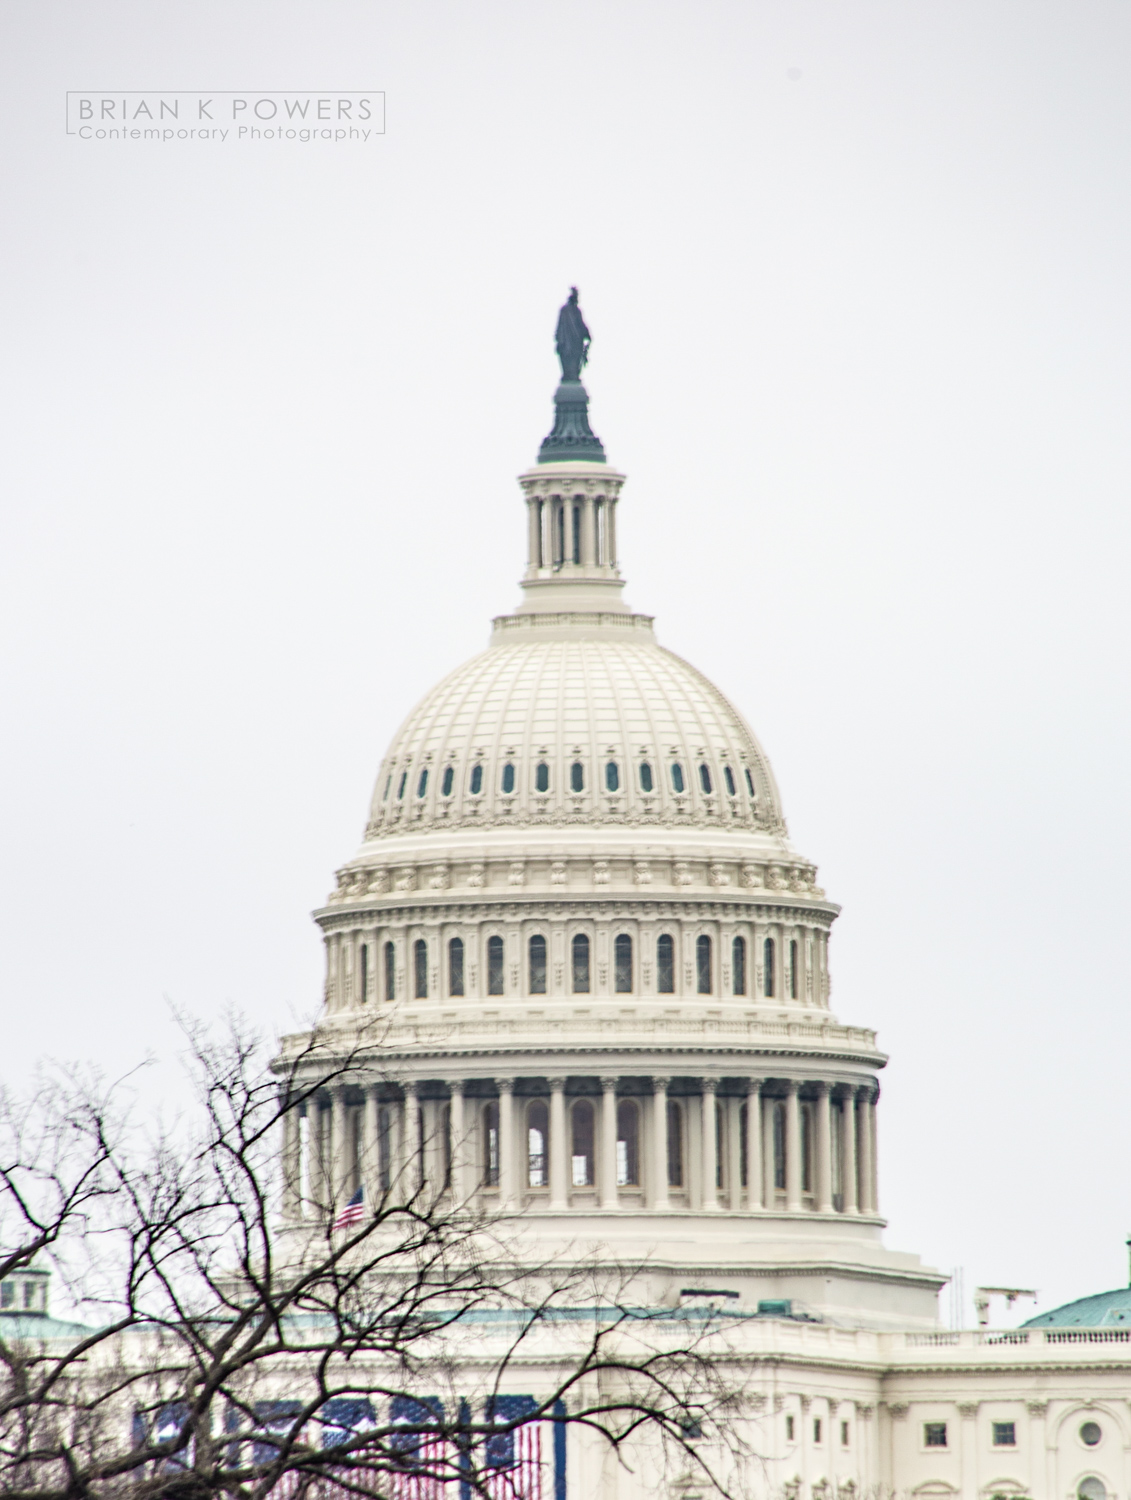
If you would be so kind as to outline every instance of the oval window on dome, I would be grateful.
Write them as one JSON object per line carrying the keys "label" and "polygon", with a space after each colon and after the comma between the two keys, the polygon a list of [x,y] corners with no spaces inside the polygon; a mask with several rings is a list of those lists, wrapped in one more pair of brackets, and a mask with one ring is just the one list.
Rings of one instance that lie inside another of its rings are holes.
{"label": "oval window on dome", "polygon": [[606,787],[608,792],[613,793],[619,791],[619,769],[618,764],[614,761],[610,761],[606,764],[605,773]]}
{"label": "oval window on dome", "polygon": [[416,796],[423,799],[426,793],[429,773],[427,767],[421,771],[418,781]]}
{"label": "oval window on dome", "polygon": [[483,769],[481,764],[476,764],[472,770],[470,780],[470,791],[472,795],[476,795],[480,794],[482,789]]}
{"label": "oval window on dome", "polygon": [[651,765],[647,762],[641,762],[639,769],[640,789],[647,794],[653,792],[653,777]]}
{"label": "oval window on dome", "polygon": [[676,762],[671,765],[670,771],[673,790],[678,794],[683,793],[685,788],[684,777],[682,767],[680,763]]}
{"label": "oval window on dome", "polygon": [[514,792],[515,786],[515,768],[512,762],[507,762],[503,767],[501,786],[504,794],[510,794]]}
{"label": "oval window on dome", "polygon": [[750,797],[753,799],[756,795],[753,779],[749,767],[745,767],[744,773],[746,784]]}
{"label": "oval window on dome", "polygon": [[1083,1443],[1088,1446],[1096,1446],[1100,1443],[1102,1436],[1102,1431],[1098,1424],[1092,1421],[1087,1421],[1080,1427],[1080,1437]]}
{"label": "oval window on dome", "polygon": [[705,763],[701,763],[699,767],[699,777],[702,791],[708,795],[712,793],[712,781],[709,768]]}
{"label": "oval window on dome", "polygon": [[403,771],[398,785],[397,800],[403,799],[405,792],[407,780],[407,771]]}
{"label": "oval window on dome", "polygon": [[536,769],[536,777],[535,782],[536,790],[540,793],[544,793],[548,791],[549,787],[549,768],[547,763],[543,762],[539,762]]}
{"label": "oval window on dome", "polygon": [[575,793],[581,793],[584,789],[584,769],[581,762],[576,761],[572,763],[570,770],[570,783],[571,791]]}
{"label": "oval window on dome", "polygon": [[450,765],[445,768],[442,780],[441,792],[444,797],[450,796],[452,792],[454,779],[454,768]]}
{"label": "oval window on dome", "polygon": [[736,795],[736,786],[732,770],[728,764],[724,768],[724,777],[727,793],[732,797]]}

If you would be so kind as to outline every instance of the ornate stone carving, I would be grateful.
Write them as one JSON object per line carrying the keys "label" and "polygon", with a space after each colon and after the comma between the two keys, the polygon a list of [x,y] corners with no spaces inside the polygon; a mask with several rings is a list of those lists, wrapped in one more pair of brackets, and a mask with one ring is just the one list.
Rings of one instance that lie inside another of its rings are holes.
{"label": "ornate stone carving", "polygon": [[388,890],[389,882],[389,873],[386,867],[379,866],[372,869],[369,873],[368,889],[367,893],[377,895],[383,894]]}
{"label": "ornate stone carving", "polygon": [[717,862],[710,865],[710,882],[713,887],[724,887],[730,884],[730,872],[724,864]]}
{"label": "ornate stone carving", "polygon": [[686,861],[675,861],[673,868],[673,885],[683,887],[693,884],[693,876]]}
{"label": "ornate stone carving", "polygon": [[522,887],[525,883],[525,860],[513,860],[510,864],[508,875],[508,884],[512,887]]}
{"label": "ornate stone carving", "polygon": [[633,881],[636,886],[646,886],[652,883],[652,874],[650,862],[646,860],[636,860],[633,867]]}
{"label": "ornate stone carving", "polygon": [[472,888],[482,888],[485,884],[485,867],[483,863],[479,862],[473,862],[469,867],[467,879],[467,885]]}
{"label": "ornate stone carving", "polygon": [[592,880],[594,885],[608,885],[610,882],[610,873],[608,861],[602,860],[597,860],[593,862],[592,875]]}
{"label": "ornate stone carving", "polygon": [[909,1409],[909,1403],[896,1402],[887,1404],[889,1415],[896,1420],[902,1420],[907,1416]]}
{"label": "ornate stone carving", "polygon": [[416,889],[416,882],[417,878],[415,866],[401,866],[397,871],[394,886],[395,890],[399,892],[411,891]]}
{"label": "ornate stone carving", "polygon": [[767,885],[769,889],[777,891],[785,890],[787,886],[786,873],[782,866],[771,865],[768,870]]}
{"label": "ornate stone carving", "polygon": [[763,884],[763,874],[760,866],[750,863],[746,863],[742,865],[741,876],[741,881],[744,888],[751,889],[761,888]]}
{"label": "ornate stone carving", "polygon": [[445,890],[449,888],[450,882],[450,868],[447,863],[439,863],[434,866],[429,881],[429,888],[436,890]]}
{"label": "ornate stone carving", "polygon": [[550,880],[551,885],[556,886],[563,886],[567,884],[568,880],[568,867],[565,861],[561,860],[556,860],[552,862]]}

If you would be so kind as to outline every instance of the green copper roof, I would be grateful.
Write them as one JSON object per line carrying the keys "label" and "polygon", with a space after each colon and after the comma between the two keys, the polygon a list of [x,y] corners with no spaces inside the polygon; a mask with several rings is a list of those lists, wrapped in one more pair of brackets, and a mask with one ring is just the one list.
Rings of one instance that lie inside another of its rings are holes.
{"label": "green copper roof", "polygon": [[1027,1320],[1023,1327],[1125,1327],[1131,1329],[1131,1286],[1082,1298]]}

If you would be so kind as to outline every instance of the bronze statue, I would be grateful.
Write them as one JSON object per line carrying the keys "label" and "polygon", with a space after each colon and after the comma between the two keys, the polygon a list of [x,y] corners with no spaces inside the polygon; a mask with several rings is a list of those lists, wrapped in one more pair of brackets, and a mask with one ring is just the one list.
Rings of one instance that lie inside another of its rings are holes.
{"label": "bronze statue", "polygon": [[578,290],[572,286],[569,298],[560,310],[556,331],[556,349],[561,364],[563,381],[577,382],[580,378],[580,372],[586,363],[591,337],[578,305]]}

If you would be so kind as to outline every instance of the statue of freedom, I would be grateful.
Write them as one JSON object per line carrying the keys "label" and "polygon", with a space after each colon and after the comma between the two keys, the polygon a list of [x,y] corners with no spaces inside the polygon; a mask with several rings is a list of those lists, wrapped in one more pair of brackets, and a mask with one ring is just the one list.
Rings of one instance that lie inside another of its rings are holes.
{"label": "statue of freedom", "polygon": [[560,310],[556,331],[556,348],[561,365],[563,381],[579,381],[581,368],[586,364],[591,337],[578,305],[578,290],[572,286],[569,298]]}

